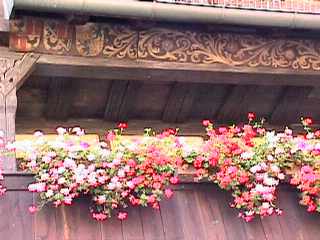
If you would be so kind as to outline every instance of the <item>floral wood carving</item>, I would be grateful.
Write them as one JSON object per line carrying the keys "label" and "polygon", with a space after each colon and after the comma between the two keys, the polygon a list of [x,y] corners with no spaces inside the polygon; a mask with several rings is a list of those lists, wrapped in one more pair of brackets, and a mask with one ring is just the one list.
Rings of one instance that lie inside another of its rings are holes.
{"label": "floral wood carving", "polygon": [[[80,26],[70,25],[54,20],[25,18],[21,21],[13,20],[11,25],[10,48],[19,51],[30,51],[44,53],[107,58],[127,59],[134,60],[138,59],[181,63],[204,64],[215,66],[241,67],[246,68],[284,69],[318,71],[320,70],[320,42],[316,39],[296,39],[265,37],[258,35],[196,31],[190,28],[185,31],[175,28],[150,27],[143,30],[138,30],[131,24],[107,23],[89,23]],[[43,40],[38,40],[38,36],[43,36]]]}
{"label": "floral wood carving", "polygon": [[319,45],[316,41],[308,40],[270,39],[252,35],[247,35],[224,33],[205,33],[186,31],[187,32],[159,28],[140,32],[139,51],[139,58],[168,61],[210,64],[220,64],[232,66],[259,67],[287,68],[307,70],[320,70],[320,54]]}

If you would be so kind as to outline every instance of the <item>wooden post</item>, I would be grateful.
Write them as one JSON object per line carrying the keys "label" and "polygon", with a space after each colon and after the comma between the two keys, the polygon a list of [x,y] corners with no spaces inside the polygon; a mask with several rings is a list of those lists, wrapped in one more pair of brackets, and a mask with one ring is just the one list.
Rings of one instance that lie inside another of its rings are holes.
{"label": "wooden post", "polygon": [[[28,53],[23,55],[21,59],[17,59],[6,56],[4,57],[0,56],[0,131],[4,132],[4,137],[5,143],[9,142],[14,141],[15,137],[15,120],[17,105],[17,97],[16,93],[18,88],[22,85],[25,80],[31,73],[34,69],[36,62],[39,57],[40,56]],[[0,164],[5,173],[16,172],[16,163],[15,158],[13,154],[8,155],[0,156]]]}

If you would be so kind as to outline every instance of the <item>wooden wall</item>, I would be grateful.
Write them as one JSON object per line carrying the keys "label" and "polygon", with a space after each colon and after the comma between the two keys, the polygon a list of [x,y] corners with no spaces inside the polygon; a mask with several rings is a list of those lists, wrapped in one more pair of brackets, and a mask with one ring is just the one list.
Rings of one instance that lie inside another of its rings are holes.
{"label": "wooden wall", "polygon": [[280,206],[285,212],[281,217],[274,216],[261,219],[257,218],[253,222],[247,223],[237,217],[237,211],[228,207],[229,194],[219,190],[210,184],[182,184],[176,187],[173,199],[162,201],[160,211],[143,208],[128,209],[129,217],[126,221],[121,222],[116,219],[111,219],[101,223],[91,220],[88,211],[88,201],[84,199],[78,201],[71,207],[57,209],[48,207],[34,215],[29,215],[28,206],[34,202],[34,195],[23,190],[18,181],[25,185],[31,179],[19,176],[21,177],[11,177],[6,184],[13,189],[0,199],[0,233],[1,239],[16,240],[165,240],[255,240],[318,240],[320,233],[319,223],[320,215],[307,213],[306,209],[298,205],[297,193],[288,186],[283,186],[279,194]]}

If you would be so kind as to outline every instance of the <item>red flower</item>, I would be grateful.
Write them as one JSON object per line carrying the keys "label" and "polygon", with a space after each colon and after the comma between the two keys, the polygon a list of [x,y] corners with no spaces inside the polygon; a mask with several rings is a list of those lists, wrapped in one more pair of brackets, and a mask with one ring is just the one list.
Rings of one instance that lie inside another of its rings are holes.
{"label": "red flower", "polygon": [[128,128],[128,124],[126,123],[120,123],[116,126],[120,129],[124,129]]}
{"label": "red flower", "polygon": [[253,112],[249,112],[247,116],[249,121],[253,121],[256,117],[256,114]]}
{"label": "red flower", "polygon": [[316,130],[318,131],[314,131],[316,132],[314,134],[316,138],[320,138],[320,130]]}
{"label": "red flower", "polygon": [[119,212],[117,216],[119,220],[124,220],[128,217],[128,213],[126,212]]}
{"label": "red flower", "polygon": [[304,118],[302,122],[304,124],[302,125],[308,126],[312,124],[313,122],[312,118]]}

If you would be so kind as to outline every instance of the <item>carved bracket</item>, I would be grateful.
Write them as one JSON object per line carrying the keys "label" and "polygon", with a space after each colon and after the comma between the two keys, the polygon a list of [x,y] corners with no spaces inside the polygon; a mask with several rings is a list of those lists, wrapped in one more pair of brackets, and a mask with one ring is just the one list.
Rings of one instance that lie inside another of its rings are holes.
{"label": "carved bracket", "polygon": [[[7,57],[0,57],[0,129],[4,134],[4,138],[5,142],[13,141],[15,137],[15,118],[17,106],[17,97],[16,92],[18,88],[22,85],[25,80],[31,73],[34,69],[37,60],[40,56],[30,53],[24,54],[22,58],[18,60]],[[3,166],[3,169],[7,172],[14,172],[16,169],[16,162],[14,157],[0,156],[0,161]]]}

